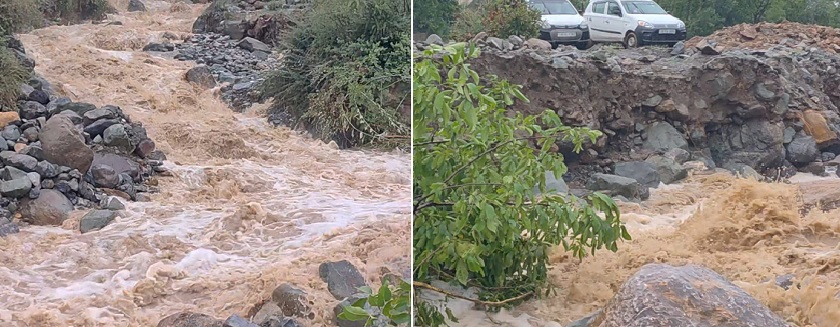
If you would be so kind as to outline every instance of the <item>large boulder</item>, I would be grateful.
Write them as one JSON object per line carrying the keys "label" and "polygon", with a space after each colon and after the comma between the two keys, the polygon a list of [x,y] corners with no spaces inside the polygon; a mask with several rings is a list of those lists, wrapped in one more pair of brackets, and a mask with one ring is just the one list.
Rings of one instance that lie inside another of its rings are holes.
{"label": "large boulder", "polygon": [[349,261],[343,260],[342,261],[322,263],[319,267],[319,274],[322,280],[327,283],[329,292],[338,300],[342,300],[358,293],[358,288],[366,285],[364,278],[357,269]]}
{"label": "large boulder", "polygon": [[644,266],[634,275],[629,278],[598,316],[587,324],[592,327],[663,327],[680,326],[775,327],[785,327],[790,326],[764,305],[714,271],[695,265],[676,267],[664,264],[649,264]]}
{"label": "large boulder", "polygon": [[653,156],[645,160],[648,163],[652,164],[655,168],[662,183],[669,184],[686,178],[688,174],[688,170],[679,162],[667,156]]}
{"label": "large boulder", "polygon": [[186,80],[199,86],[205,89],[209,89],[216,86],[216,82],[209,67],[205,65],[199,65],[188,70],[185,76]]}
{"label": "large boulder", "polygon": [[815,140],[813,137],[806,135],[798,135],[786,146],[786,159],[794,165],[798,167],[802,167],[816,160],[820,155],[820,153]]}
{"label": "large boulder", "polygon": [[106,226],[115,219],[117,215],[115,211],[109,210],[92,210],[81,218],[80,225],[80,233],[86,233],[91,231],[98,230]]}
{"label": "large boulder", "polygon": [[69,217],[69,213],[74,209],[73,205],[65,195],[58,191],[50,189],[41,189],[39,198],[33,199],[24,198],[21,202],[20,212],[22,220],[26,221],[34,225],[60,225]]}
{"label": "large boulder", "polygon": [[92,166],[101,165],[107,166],[113,169],[116,175],[119,175],[124,173],[133,178],[137,178],[140,174],[140,165],[133,160],[127,157],[115,154],[107,153],[95,153]]}
{"label": "large boulder", "polygon": [[649,162],[637,161],[632,161],[630,162],[621,162],[616,164],[615,167],[614,174],[620,176],[634,179],[644,186],[652,188],[658,187],[660,183],[660,177],[655,165]]}
{"label": "large boulder", "polygon": [[688,149],[688,144],[684,136],[670,124],[666,122],[656,122],[646,129],[647,137],[643,144],[644,148],[657,151],[666,151],[673,148]]}
{"label": "large boulder", "polygon": [[751,120],[740,124],[726,125],[710,135],[709,140],[712,155],[715,161],[723,166],[734,163],[741,163],[760,170],[780,166],[785,158],[785,151],[783,143],[784,137],[784,128],[781,122],[770,122],[766,120]]}
{"label": "large boulder", "polygon": [[649,193],[648,188],[642,185],[634,179],[615,175],[596,173],[591,176],[586,186],[588,190],[597,191],[602,191],[611,195],[619,195],[629,199],[639,199],[643,200],[649,198]]}
{"label": "large boulder", "polygon": [[83,136],[70,119],[64,115],[56,115],[49,119],[45,125],[41,130],[39,136],[44,152],[45,159],[52,163],[73,168],[85,173],[89,170],[94,156],[94,152],[85,143]]}
{"label": "large boulder", "polygon": [[[553,194],[551,193],[560,194],[565,194],[569,192],[569,187],[562,178],[557,179],[555,175],[552,171],[547,171],[544,175],[545,179],[545,183],[546,193]],[[536,185],[534,189],[535,195],[540,193],[539,189]]]}
{"label": "large boulder", "polygon": [[29,194],[30,190],[32,189],[33,183],[28,176],[23,176],[10,180],[6,180],[0,181],[0,194],[5,197],[12,198],[20,198],[25,196]]}

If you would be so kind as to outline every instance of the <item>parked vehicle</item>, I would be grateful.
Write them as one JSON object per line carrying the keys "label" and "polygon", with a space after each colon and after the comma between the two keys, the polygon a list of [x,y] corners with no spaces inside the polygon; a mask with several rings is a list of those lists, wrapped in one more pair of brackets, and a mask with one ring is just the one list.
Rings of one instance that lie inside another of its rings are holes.
{"label": "parked vehicle", "polygon": [[683,21],[669,14],[652,0],[590,0],[583,15],[589,25],[590,37],[594,42],[620,42],[629,48],[636,47],[646,44],[667,44],[672,46],[679,41],[686,40],[686,27]]}
{"label": "parked vehicle", "polygon": [[550,42],[554,48],[559,44],[574,45],[580,48],[586,48],[589,43],[589,29],[585,19],[581,16],[579,12],[569,0],[530,0],[529,3],[532,7],[542,12],[543,26],[540,32],[540,38]]}

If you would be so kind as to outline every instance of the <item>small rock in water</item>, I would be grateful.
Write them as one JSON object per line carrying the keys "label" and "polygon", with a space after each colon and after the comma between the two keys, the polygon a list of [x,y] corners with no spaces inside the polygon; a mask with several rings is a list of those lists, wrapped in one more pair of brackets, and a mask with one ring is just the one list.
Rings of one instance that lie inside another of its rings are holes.
{"label": "small rock in water", "polygon": [[[9,220],[7,216],[3,215],[0,215],[0,237],[2,237],[19,232],[19,227],[13,222]],[[6,212],[9,212],[4,209],[0,209]]]}
{"label": "small rock in water", "polygon": [[130,12],[146,11],[146,8],[144,4],[139,0],[129,0],[127,11]]}
{"label": "small rock in water", "polygon": [[250,37],[246,37],[239,42],[238,41],[236,45],[244,49],[252,52],[257,51],[261,51],[269,53],[271,52],[271,48],[264,43],[260,41]]}
{"label": "small rock in water", "polygon": [[190,82],[194,83],[206,89],[212,88],[216,86],[216,82],[213,76],[211,71],[208,67],[204,65],[200,65],[192,68],[186,72],[186,80]]}
{"label": "small rock in water", "polygon": [[223,323],[223,327],[260,327],[260,326],[252,323],[243,318],[238,315],[235,314],[231,316]]}
{"label": "small rock in water", "polygon": [[125,204],[121,201],[120,201],[118,197],[112,196],[110,196],[103,200],[102,208],[104,209],[113,210],[124,210],[126,209]]}
{"label": "small rock in water", "polygon": [[80,223],[80,229],[81,233],[86,233],[91,231],[98,230],[106,226],[115,219],[116,215],[116,211],[106,210],[92,210],[82,217]]}
{"label": "small rock in water", "polygon": [[282,284],[276,288],[272,293],[272,301],[279,306],[284,316],[294,316],[305,317],[309,315],[314,319],[314,315],[311,311],[308,305],[309,301],[306,297],[306,293],[299,289],[289,284]]}
{"label": "small rock in water", "polygon": [[120,181],[119,175],[117,173],[112,167],[102,164],[96,164],[92,166],[90,171],[93,179],[94,184],[99,187],[109,188],[113,188],[117,187]]}
{"label": "small rock in water", "polygon": [[180,312],[164,318],[158,323],[157,327],[223,327],[223,322],[210,316],[204,314],[189,312]]}
{"label": "small rock in water", "polygon": [[329,292],[337,299],[340,300],[350,297],[358,292],[358,288],[366,285],[364,278],[356,268],[348,261],[342,259],[342,261],[322,263],[319,267],[319,274],[321,279],[327,283]]}

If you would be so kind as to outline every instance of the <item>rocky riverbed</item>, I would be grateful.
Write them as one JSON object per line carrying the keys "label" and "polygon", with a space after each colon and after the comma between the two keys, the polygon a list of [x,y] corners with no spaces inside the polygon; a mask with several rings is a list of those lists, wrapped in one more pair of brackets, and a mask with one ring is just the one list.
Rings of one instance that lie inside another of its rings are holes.
{"label": "rocky riverbed", "polygon": [[[114,1],[119,13],[110,15],[106,22],[42,28],[19,37],[42,84],[30,83],[16,118],[8,121],[2,135],[13,156],[3,152],[2,178],[24,185],[22,171],[31,187],[27,194],[17,189],[9,204],[19,204],[11,221],[0,226],[0,230],[16,230],[0,238],[0,286],[0,300],[0,326],[165,326],[201,323],[207,326],[235,325],[325,326],[337,324],[335,308],[340,307],[347,287],[381,284],[381,277],[392,274],[404,277],[409,275],[410,155],[402,152],[342,151],[289,129],[270,126],[258,106],[235,112],[221,98],[220,89],[201,82],[216,80],[212,70],[191,60],[175,60],[173,51],[143,50],[150,44],[174,44],[190,38],[193,24],[208,5],[151,0],[142,2],[144,10],[126,12],[128,4],[140,8],[134,1]],[[70,210],[61,224],[31,225],[20,214],[23,201],[52,202]],[[39,145],[43,152],[70,158],[66,163],[55,158],[34,159],[42,192],[36,200],[29,199],[35,175],[27,167],[38,152],[21,151]],[[59,176],[42,178],[37,169],[43,162],[54,164]],[[69,187],[75,182],[93,187],[93,201]],[[247,58],[236,57],[229,61],[246,66],[251,64]],[[54,151],[52,139],[59,139],[63,151]],[[52,190],[41,185],[46,179],[55,182]],[[288,311],[290,303],[304,303],[293,311]]]}

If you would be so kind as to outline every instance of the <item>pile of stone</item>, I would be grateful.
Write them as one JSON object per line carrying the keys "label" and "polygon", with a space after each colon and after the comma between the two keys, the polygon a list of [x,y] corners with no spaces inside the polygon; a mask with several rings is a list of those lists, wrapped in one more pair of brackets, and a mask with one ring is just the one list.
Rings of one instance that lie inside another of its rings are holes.
{"label": "pile of stone", "polygon": [[[304,326],[298,320],[311,320],[315,318],[315,314],[311,308],[314,303],[304,291],[294,285],[283,283],[276,287],[273,291],[270,298],[257,305],[246,315],[248,319],[236,314],[232,315],[223,321],[205,314],[190,312],[179,312],[166,317],[159,322],[157,327],[292,327]],[[338,301],[333,311],[335,324],[340,327],[366,327],[366,321],[352,321],[340,319],[338,315],[348,306],[361,299],[358,288],[368,286],[364,278],[355,266],[345,260],[333,262],[327,262],[320,265],[319,274],[331,295]],[[377,318],[371,326],[380,327],[389,326],[388,319],[380,314],[379,310],[366,303],[365,310]],[[388,275],[389,284],[393,285],[399,281],[399,277]]]}
{"label": "pile of stone", "polygon": [[[81,230],[85,232],[102,227],[117,214],[110,211],[123,209],[123,204],[113,196],[128,200],[143,201],[149,199],[145,193],[157,191],[144,183],[154,172],[165,172],[162,163],[165,157],[148,137],[142,124],[134,122],[116,106],[105,106],[98,108],[92,104],[75,102],[54,93],[48,82],[39,77],[35,77],[21,85],[17,111],[0,112],[0,209],[0,236],[19,230],[12,218],[19,216],[20,221],[35,225],[60,225],[75,207],[99,207],[110,212],[92,212],[83,219]],[[15,50],[26,53],[21,47]]]}
{"label": "pile of stone", "polygon": [[211,5],[197,18],[192,27],[192,32],[196,34],[211,33],[220,33],[237,40],[247,36],[271,44],[281,40],[282,31],[295,24],[295,17],[301,13],[308,5],[309,1],[295,0],[276,0],[272,1],[248,0],[213,0]]}
{"label": "pile of stone", "polygon": [[695,37],[685,43],[691,47],[701,46],[705,43],[713,43],[722,50],[731,49],[765,49],[779,45],[804,49],[815,47],[831,53],[840,53],[840,29],[824,26],[803,24],[791,22],[778,23],[739,24],[719,30],[707,37]]}
{"label": "pile of stone", "polygon": [[[155,51],[162,52],[177,51],[175,59],[195,62],[206,68],[198,68],[188,74],[187,79],[208,88],[214,87],[218,83],[226,84],[221,89],[222,99],[237,111],[242,111],[259,99],[254,87],[262,81],[262,73],[273,68],[277,63],[277,59],[272,53],[272,48],[264,43],[250,37],[246,37],[240,40],[235,40],[228,36],[214,33],[193,35],[183,43],[175,44],[150,44],[145,47],[145,51]],[[207,77],[208,71],[211,76]]]}

